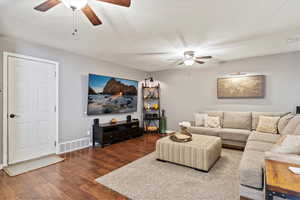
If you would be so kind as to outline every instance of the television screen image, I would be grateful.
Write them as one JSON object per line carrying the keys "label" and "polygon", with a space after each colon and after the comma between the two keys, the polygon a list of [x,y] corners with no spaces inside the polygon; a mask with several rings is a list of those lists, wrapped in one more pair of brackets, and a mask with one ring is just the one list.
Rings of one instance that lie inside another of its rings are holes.
{"label": "television screen image", "polygon": [[90,115],[115,114],[113,113],[126,113],[133,112],[137,111],[137,105],[138,85],[138,81],[124,79],[105,76],[92,74],[89,74],[89,84],[88,99],[88,103],[87,114]]}

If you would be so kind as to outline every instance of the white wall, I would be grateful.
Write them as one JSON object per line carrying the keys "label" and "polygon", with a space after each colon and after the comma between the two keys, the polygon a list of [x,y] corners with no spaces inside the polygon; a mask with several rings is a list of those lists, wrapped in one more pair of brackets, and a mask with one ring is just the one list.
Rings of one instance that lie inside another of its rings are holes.
{"label": "white wall", "polygon": [[[295,107],[300,104],[300,51],[293,53],[252,58],[229,62],[201,69],[174,69],[155,73],[155,78],[161,81],[162,89],[162,108],[165,109],[168,119],[168,129],[177,129],[180,121],[193,119],[193,113],[206,110],[221,110],[244,111],[295,111]],[[266,96],[262,99],[217,99],[217,77],[234,72],[241,72],[260,73],[266,75]]]}
{"label": "white wall", "polygon": [[[89,117],[85,114],[87,103],[87,97],[88,85],[87,81],[89,73],[119,77],[142,81],[145,77],[146,73],[138,70],[130,69],[126,67],[106,62],[102,62],[98,60],[51,48],[45,46],[37,45],[17,40],[0,37],[0,55],[1,65],[0,78],[0,87],[2,91],[2,70],[3,51],[5,51],[52,60],[60,63],[59,80],[60,78],[59,99],[60,103],[59,105],[60,109],[59,114],[60,119],[59,126],[60,137],[59,138],[59,143],[81,138],[87,136],[87,131],[91,128],[92,120],[97,117]],[[107,122],[112,118],[125,119],[127,114],[122,115],[114,115],[96,116],[100,118],[100,122]],[[132,114],[133,118],[137,118],[141,116],[140,111],[141,106],[139,103],[138,108],[138,112],[128,114]],[[0,134],[0,165],[2,162],[2,134]],[[2,111],[2,93],[1,91],[0,106],[0,114]],[[2,114],[0,115],[0,127],[2,133]]]}

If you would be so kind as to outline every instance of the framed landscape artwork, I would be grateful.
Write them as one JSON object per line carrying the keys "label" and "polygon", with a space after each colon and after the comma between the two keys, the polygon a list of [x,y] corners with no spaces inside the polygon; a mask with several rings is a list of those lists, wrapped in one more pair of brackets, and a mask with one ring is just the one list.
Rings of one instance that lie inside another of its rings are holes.
{"label": "framed landscape artwork", "polygon": [[136,112],[137,110],[138,83],[138,81],[119,78],[106,76],[101,75],[89,74],[89,82],[88,101],[87,114],[90,115],[114,114],[119,113],[123,113]]}
{"label": "framed landscape artwork", "polygon": [[263,75],[251,75],[247,76],[227,77],[218,78],[217,81],[217,92],[218,98],[263,98],[265,95],[265,76]]}

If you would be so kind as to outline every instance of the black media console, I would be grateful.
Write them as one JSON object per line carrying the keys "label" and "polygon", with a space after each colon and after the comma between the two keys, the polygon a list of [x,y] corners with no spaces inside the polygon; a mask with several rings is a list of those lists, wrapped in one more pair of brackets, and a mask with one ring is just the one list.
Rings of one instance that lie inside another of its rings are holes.
{"label": "black media console", "polygon": [[98,143],[103,147],[110,144],[121,141],[136,137],[141,136],[143,135],[143,131],[139,126],[139,120],[133,120],[129,122],[125,121],[120,121],[116,123],[112,123],[94,124],[93,127],[93,145],[94,147],[96,143]]}

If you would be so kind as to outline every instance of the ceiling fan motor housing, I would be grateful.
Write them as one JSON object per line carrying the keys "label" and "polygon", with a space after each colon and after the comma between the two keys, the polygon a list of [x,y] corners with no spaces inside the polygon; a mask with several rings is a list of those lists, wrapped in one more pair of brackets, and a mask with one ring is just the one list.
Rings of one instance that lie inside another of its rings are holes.
{"label": "ceiling fan motor housing", "polygon": [[185,59],[186,58],[190,58],[194,57],[195,53],[194,51],[185,51],[184,54]]}
{"label": "ceiling fan motor housing", "polygon": [[86,6],[88,2],[87,0],[62,0],[62,1],[64,4],[66,6],[73,9],[74,10],[80,10]]}

